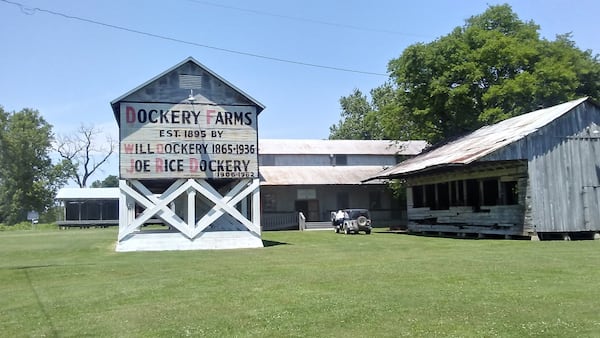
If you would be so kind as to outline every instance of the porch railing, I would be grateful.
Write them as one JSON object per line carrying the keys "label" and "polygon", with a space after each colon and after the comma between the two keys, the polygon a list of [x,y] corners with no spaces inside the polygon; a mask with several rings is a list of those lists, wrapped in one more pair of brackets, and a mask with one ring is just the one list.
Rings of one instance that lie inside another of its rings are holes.
{"label": "porch railing", "polygon": [[284,212],[282,213],[264,213],[261,218],[262,231],[279,230],[299,230],[299,217],[297,212]]}

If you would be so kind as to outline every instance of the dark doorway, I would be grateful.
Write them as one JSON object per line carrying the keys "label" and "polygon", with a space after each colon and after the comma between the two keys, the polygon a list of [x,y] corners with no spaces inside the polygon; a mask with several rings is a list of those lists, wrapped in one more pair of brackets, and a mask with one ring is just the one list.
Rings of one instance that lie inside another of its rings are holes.
{"label": "dark doorway", "polygon": [[479,182],[478,181],[473,179],[470,179],[466,181],[467,198],[467,205],[473,207],[477,210],[480,206]]}
{"label": "dark doorway", "polygon": [[318,200],[295,200],[295,210],[298,212],[302,212],[305,217],[307,221],[319,221],[319,205]]}
{"label": "dark doorway", "polygon": [[437,190],[437,198],[436,209],[441,210],[448,210],[450,205],[449,186],[450,185],[446,182],[444,183],[438,183],[436,188]]}

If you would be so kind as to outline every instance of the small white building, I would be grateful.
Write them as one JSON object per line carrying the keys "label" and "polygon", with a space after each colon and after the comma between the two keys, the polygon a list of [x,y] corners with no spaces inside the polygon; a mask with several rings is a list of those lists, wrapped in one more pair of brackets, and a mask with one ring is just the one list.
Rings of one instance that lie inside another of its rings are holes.
{"label": "small white building", "polygon": [[119,212],[118,208],[119,194],[119,188],[63,188],[58,191],[56,198],[63,208],[63,213],[57,223],[60,227],[66,227],[115,226],[119,225]]}

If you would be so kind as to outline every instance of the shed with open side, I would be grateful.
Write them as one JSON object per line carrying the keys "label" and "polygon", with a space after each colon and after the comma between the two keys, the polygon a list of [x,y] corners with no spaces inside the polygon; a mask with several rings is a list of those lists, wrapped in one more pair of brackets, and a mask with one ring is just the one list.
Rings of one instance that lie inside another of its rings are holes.
{"label": "shed with open side", "polygon": [[414,232],[517,236],[548,237],[561,236],[566,239],[576,236],[598,237],[600,224],[600,105],[588,98],[582,98],[508,119],[493,125],[483,127],[465,136],[432,149],[379,173],[371,178],[401,179],[405,181],[407,188],[408,229]]}

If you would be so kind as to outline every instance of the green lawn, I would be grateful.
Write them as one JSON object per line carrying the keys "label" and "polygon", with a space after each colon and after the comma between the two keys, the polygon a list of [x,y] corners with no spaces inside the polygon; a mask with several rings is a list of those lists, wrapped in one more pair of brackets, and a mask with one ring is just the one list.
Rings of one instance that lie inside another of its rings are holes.
{"label": "green lawn", "polygon": [[540,242],[497,240],[463,240],[425,237],[379,232],[369,235],[337,235],[330,231],[263,233],[266,248],[217,251],[115,253],[116,228],[60,231],[0,231],[0,337],[32,336],[61,337],[101,336],[106,337],[179,337],[183,336],[258,337],[300,336],[305,337],[373,337],[377,336],[480,337],[503,336],[577,337],[600,336],[599,259],[600,241]]}

